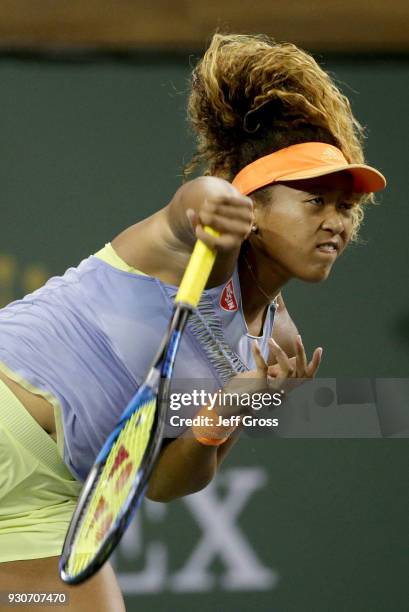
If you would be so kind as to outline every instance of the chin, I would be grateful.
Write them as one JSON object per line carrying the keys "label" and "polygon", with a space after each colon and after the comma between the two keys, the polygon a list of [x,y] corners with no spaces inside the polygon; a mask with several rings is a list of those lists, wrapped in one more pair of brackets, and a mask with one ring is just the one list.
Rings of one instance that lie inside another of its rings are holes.
{"label": "chin", "polygon": [[322,268],[305,271],[302,275],[297,276],[298,279],[309,283],[317,283],[325,281],[329,276],[331,272],[331,268],[325,267],[327,268]]}

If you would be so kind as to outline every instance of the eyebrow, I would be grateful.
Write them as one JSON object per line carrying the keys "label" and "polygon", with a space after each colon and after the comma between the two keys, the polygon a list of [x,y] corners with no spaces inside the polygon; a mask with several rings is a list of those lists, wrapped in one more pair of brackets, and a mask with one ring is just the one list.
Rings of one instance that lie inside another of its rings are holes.
{"label": "eyebrow", "polygon": [[317,184],[309,190],[307,190],[307,193],[314,193],[320,191],[320,192],[327,191],[342,191],[338,189],[332,189],[327,186],[323,184]]}
{"label": "eyebrow", "polygon": [[345,199],[350,199],[352,198],[354,193],[352,190],[348,189],[331,189],[324,185],[316,185],[315,187],[305,191],[305,193],[309,194],[310,195],[321,195],[325,192],[332,191],[337,191],[341,192],[345,195]]}
{"label": "eyebrow", "polygon": [[[342,198],[342,202],[349,205],[354,206],[360,203],[361,196],[363,195],[349,190],[338,190],[343,193]],[[323,192],[328,191],[328,188],[322,186],[318,186],[315,190],[304,191],[307,197],[312,196],[323,196]]]}

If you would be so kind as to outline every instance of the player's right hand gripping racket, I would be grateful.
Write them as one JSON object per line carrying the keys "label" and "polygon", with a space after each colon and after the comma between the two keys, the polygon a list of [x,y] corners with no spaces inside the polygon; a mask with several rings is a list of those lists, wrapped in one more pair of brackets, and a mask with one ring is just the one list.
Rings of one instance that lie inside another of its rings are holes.
{"label": "player's right hand gripping racket", "polygon": [[[118,543],[142,499],[151,473],[160,449],[165,421],[170,383],[176,355],[189,314],[197,306],[211,271],[215,258],[215,252],[198,239],[192,254],[175,299],[175,307],[168,329],[145,380],[124,411],[116,427],[106,441],[98,455],[84,485],[66,536],[60,561],[60,575],[63,581],[70,584],[78,584],[91,577],[103,565]],[[207,226],[206,231],[214,235],[219,234]]]}

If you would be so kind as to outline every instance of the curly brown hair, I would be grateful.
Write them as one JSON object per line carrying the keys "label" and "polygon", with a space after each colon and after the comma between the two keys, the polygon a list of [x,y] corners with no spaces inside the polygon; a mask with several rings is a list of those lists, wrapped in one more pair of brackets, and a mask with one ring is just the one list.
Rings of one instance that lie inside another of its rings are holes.
{"label": "curly brown hair", "polygon": [[[363,146],[364,130],[352,113],[349,101],[340,91],[331,78],[317,63],[311,55],[290,43],[279,43],[263,35],[216,34],[213,38],[208,49],[193,71],[191,90],[188,105],[188,116],[197,138],[197,150],[184,172],[186,178],[199,165],[206,175],[216,175],[231,181],[242,168],[258,158],[280,149],[304,142],[324,142],[338,147],[350,163],[364,163]],[[362,204],[371,197],[366,195],[356,197],[356,205],[353,209],[354,239],[363,217]]]}

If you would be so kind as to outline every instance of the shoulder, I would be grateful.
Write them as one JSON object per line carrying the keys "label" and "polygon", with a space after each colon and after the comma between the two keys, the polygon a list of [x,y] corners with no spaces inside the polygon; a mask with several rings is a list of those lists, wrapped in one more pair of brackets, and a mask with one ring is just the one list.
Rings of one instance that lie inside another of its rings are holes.
{"label": "shoulder", "polygon": [[290,357],[295,355],[295,339],[299,332],[288,311],[282,295],[280,294],[277,300],[277,308],[275,313],[273,331],[272,335],[274,339],[287,354]]}

